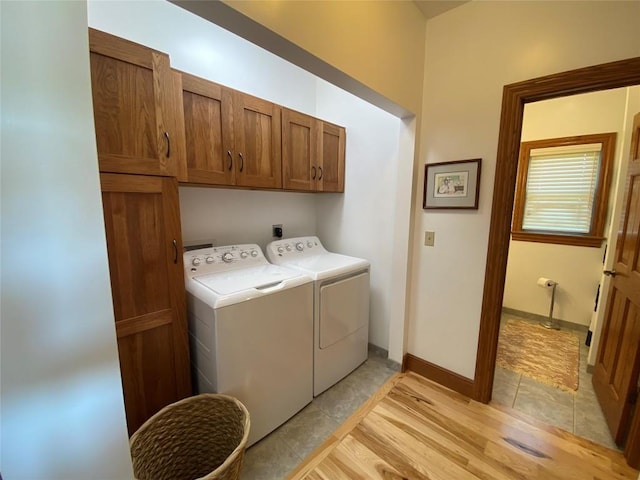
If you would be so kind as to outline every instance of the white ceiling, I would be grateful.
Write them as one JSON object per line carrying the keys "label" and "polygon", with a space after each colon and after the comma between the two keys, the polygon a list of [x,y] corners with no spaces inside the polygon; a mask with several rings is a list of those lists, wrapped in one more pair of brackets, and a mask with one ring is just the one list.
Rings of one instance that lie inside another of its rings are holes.
{"label": "white ceiling", "polygon": [[470,0],[463,1],[449,0],[414,0],[418,7],[422,12],[426,19],[429,19],[448,11],[465,3]]}

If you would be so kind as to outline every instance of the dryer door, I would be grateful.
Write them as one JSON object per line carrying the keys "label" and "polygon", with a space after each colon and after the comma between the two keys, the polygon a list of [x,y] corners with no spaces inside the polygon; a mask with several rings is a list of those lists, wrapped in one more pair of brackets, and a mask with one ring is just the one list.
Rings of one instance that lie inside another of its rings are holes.
{"label": "dryer door", "polygon": [[364,272],[355,276],[320,286],[319,337],[319,347],[323,350],[367,325],[369,321],[369,272]]}

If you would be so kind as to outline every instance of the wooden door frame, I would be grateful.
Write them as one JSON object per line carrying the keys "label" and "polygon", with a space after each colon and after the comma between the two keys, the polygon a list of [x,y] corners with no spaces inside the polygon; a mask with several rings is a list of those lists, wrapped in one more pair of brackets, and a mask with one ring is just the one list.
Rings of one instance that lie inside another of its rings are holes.
{"label": "wooden door frame", "polygon": [[[583,68],[504,86],[494,185],[493,200],[488,243],[487,259],[473,390],[473,398],[487,404],[491,399],[507,263],[514,196],[524,108],[524,104],[566,96],[635,85],[640,84],[640,57]],[[640,413],[633,416],[630,438],[640,437]],[[640,462],[640,444],[634,456],[636,465]]]}

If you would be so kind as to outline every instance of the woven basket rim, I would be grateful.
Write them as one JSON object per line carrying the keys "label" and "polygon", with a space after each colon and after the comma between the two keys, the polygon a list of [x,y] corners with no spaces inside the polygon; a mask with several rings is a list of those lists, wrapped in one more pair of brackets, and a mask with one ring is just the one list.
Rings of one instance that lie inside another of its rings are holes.
{"label": "woven basket rim", "polygon": [[222,399],[234,404],[242,411],[244,417],[243,434],[242,438],[236,447],[228,456],[222,464],[206,475],[194,480],[202,480],[210,478],[214,475],[228,468],[229,465],[236,461],[237,457],[243,454],[248,440],[250,425],[250,415],[245,405],[236,398],[226,394],[208,393],[204,393],[191,396],[170,404],[164,407],[144,422],[139,428],[131,437],[129,442],[130,451],[138,436],[147,430],[156,418],[181,405],[203,398],[211,398]]}

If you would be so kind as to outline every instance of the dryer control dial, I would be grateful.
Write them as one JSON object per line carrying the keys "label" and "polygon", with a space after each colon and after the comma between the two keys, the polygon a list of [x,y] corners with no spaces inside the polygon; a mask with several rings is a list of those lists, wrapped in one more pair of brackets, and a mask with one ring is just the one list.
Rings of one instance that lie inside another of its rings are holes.
{"label": "dryer control dial", "polygon": [[214,262],[214,257],[210,256],[209,255],[206,259],[206,263],[209,264],[215,263]]}
{"label": "dryer control dial", "polygon": [[255,258],[256,256],[257,258],[258,254],[257,250],[252,250],[251,252],[251,256]]}
{"label": "dryer control dial", "polygon": [[240,256],[242,259],[246,259],[248,256],[249,255],[248,252],[244,251],[243,250],[240,254]]}
{"label": "dryer control dial", "polygon": [[292,249],[291,245],[289,244],[286,245],[286,250],[289,251],[293,250]]}
{"label": "dryer control dial", "polygon": [[296,246],[295,246],[298,251],[303,251],[304,249],[304,244],[301,242],[296,243]]}
{"label": "dryer control dial", "polygon": [[311,248],[313,247],[313,243],[311,241],[307,241],[307,247]]}
{"label": "dryer control dial", "polygon": [[233,255],[229,252],[227,252],[222,255],[222,260],[226,263],[231,263],[233,259]]}
{"label": "dryer control dial", "polygon": [[278,253],[282,253],[284,252],[284,248],[281,246],[280,245],[277,249]]}
{"label": "dryer control dial", "polygon": [[196,258],[193,258],[192,262],[191,262],[193,266],[199,266],[201,264],[201,260],[199,258],[195,257]]}

